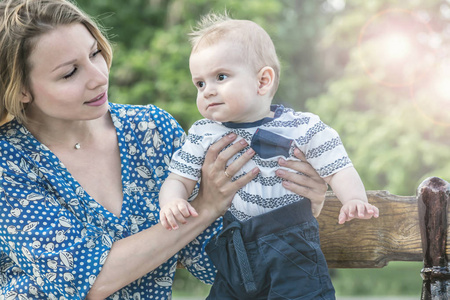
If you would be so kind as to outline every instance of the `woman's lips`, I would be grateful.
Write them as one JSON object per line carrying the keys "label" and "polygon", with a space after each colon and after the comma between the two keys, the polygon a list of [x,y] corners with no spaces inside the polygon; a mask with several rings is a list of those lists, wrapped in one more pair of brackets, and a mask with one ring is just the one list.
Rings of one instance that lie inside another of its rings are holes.
{"label": "woman's lips", "polygon": [[85,102],[86,105],[91,106],[100,106],[104,104],[107,100],[107,92],[104,92],[95,98],[87,102]]}

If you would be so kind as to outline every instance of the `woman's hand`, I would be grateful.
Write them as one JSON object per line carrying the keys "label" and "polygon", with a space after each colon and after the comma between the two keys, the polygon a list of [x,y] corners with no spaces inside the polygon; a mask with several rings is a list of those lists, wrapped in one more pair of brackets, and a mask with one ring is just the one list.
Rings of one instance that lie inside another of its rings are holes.
{"label": "woman's hand", "polygon": [[243,139],[235,143],[223,151],[224,148],[236,139],[237,135],[232,133],[224,137],[212,145],[210,147],[206,154],[204,163],[202,169],[202,176],[199,193],[196,199],[200,198],[203,204],[215,209],[218,216],[223,215],[230,206],[235,193],[253,179],[259,173],[259,169],[255,168],[250,172],[232,182],[231,179],[251,158],[255,152],[251,148],[231,164],[227,167],[228,160],[241,150],[248,146],[247,142]]}
{"label": "woman's hand", "polygon": [[287,189],[299,195],[311,199],[312,213],[316,218],[320,213],[324,204],[325,198],[325,194],[328,188],[327,184],[318,174],[315,170],[306,160],[305,156],[299,149],[295,149],[294,154],[300,161],[285,160],[280,157],[279,162],[280,166],[288,168],[304,174],[306,175],[298,174],[294,172],[289,172],[281,169],[276,171],[277,175],[285,180],[282,185]]}

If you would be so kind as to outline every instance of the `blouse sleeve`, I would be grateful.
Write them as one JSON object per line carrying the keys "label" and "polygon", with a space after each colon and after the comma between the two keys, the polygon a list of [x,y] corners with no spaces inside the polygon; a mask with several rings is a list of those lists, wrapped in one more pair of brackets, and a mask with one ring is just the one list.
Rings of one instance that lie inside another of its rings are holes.
{"label": "blouse sleeve", "polygon": [[213,223],[201,234],[193,241],[185,247],[179,252],[179,260],[191,274],[204,283],[209,284],[213,284],[216,273],[216,270],[205,250],[206,246],[213,236],[219,233],[222,228],[222,218],[219,218]]}
{"label": "blouse sleeve", "polygon": [[112,242],[108,234],[88,221],[91,217],[83,210],[77,198],[68,199],[62,196],[62,190],[72,188],[63,185],[63,181],[58,180],[57,175],[53,171],[37,165],[35,161],[5,142],[1,142],[0,167],[0,209],[2,213],[0,225],[0,243],[3,254],[2,271],[2,276],[7,276],[8,290],[4,287],[2,291],[9,290],[9,296],[27,295],[37,299],[59,299],[61,295],[69,299],[84,299],[101,268],[109,252]]}

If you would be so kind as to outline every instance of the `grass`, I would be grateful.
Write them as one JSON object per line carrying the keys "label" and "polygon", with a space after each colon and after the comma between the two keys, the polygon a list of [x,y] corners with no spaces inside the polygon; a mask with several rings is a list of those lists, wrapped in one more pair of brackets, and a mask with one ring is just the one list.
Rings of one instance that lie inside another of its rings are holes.
{"label": "grass", "polygon": [[420,262],[391,262],[386,267],[378,269],[337,269],[331,271],[332,276],[332,280],[338,296],[416,296],[419,300],[421,293],[422,279],[420,275],[420,271],[424,264]]}
{"label": "grass", "polygon": [[[422,280],[420,276],[420,271],[424,265],[420,262],[391,262],[386,267],[378,269],[332,269],[330,271],[337,296],[416,296],[420,299]],[[174,283],[174,297],[195,296],[203,299],[207,296],[210,286],[204,284],[197,280],[184,269],[178,269]]]}

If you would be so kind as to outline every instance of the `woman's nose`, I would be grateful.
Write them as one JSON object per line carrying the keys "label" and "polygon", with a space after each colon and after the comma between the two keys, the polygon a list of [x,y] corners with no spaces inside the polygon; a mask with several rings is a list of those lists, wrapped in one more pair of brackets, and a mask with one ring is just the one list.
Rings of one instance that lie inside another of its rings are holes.
{"label": "woman's nose", "polygon": [[91,64],[89,68],[89,75],[88,88],[93,89],[98,88],[96,87],[107,85],[108,81],[108,70],[106,66],[102,66],[98,64]]}

